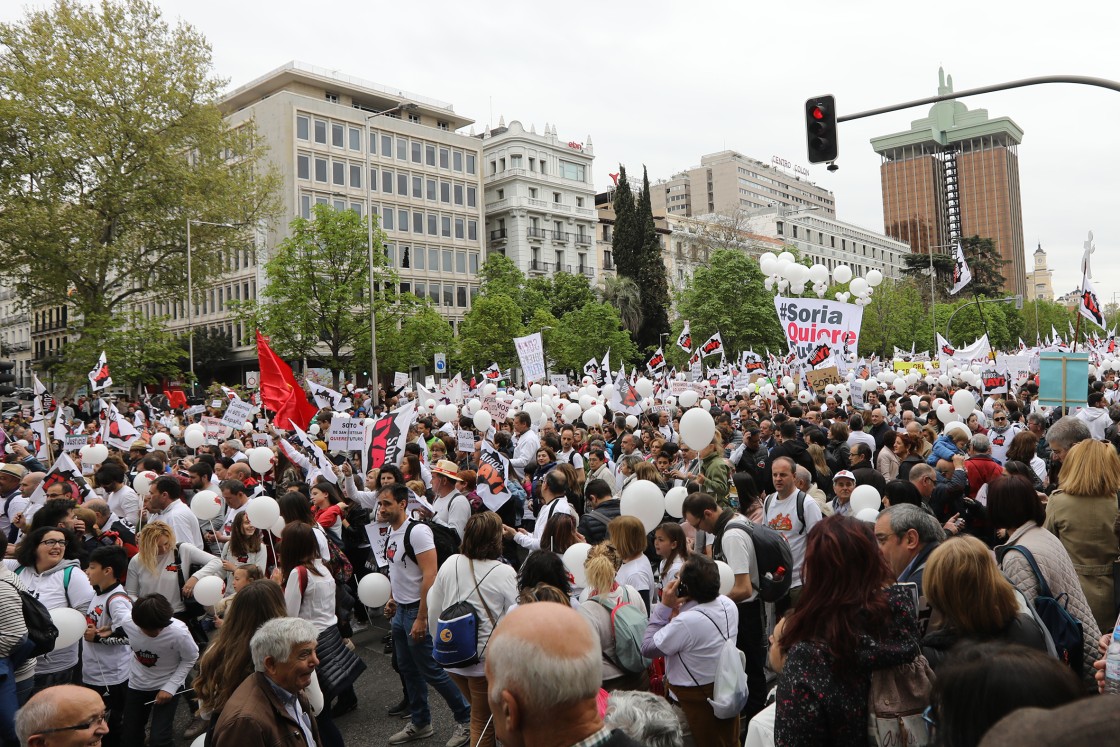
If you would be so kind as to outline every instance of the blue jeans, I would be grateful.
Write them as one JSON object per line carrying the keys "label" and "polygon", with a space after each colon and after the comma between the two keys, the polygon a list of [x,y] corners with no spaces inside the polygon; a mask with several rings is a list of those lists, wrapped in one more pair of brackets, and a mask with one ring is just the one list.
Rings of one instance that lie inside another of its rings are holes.
{"label": "blue jeans", "polygon": [[428,703],[428,683],[432,685],[447,703],[453,714],[455,721],[460,724],[469,724],[471,710],[468,702],[446,672],[434,661],[432,649],[433,642],[426,630],[422,640],[415,640],[410,634],[418,614],[418,605],[398,605],[392,620],[392,638],[399,668],[406,690],[413,724],[421,728],[431,723],[431,716]]}

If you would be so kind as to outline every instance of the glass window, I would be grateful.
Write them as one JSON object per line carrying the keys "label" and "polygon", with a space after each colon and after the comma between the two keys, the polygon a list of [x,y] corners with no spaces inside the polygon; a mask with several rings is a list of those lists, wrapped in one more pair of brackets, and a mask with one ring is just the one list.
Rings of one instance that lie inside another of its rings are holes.
{"label": "glass window", "polygon": [[450,193],[451,187],[450,183],[441,181],[440,185],[440,189],[441,201],[444,203],[450,203]]}
{"label": "glass window", "polygon": [[356,188],[362,188],[362,175],[363,167],[359,165],[350,164],[350,186]]}
{"label": "glass window", "polygon": [[297,156],[297,174],[299,179],[310,179],[310,157],[307,155],[301,154]]}
{"label": "glass window", "polygon": [[477,274],[479,267],[479,255],[476,253],[469,253],[469,272],[472,274]]}
{"label": "glass window", "polygon": [[309,140],[309,132],[310,122],[308,117],[304,116],[297,116],[297,138],[304,141]]}
{"label": "glass window", "polygon": [[397,195],[407,196],[409,194],[408,179],[408,175],[404,173],[398,173],[397,178]]}
{"label": "glass window", "polygon": [[466,252],[460,251],[457,252],[455,257],[456,263],[455,271],[461,274],[466,272]]}
{"label": "glass window", "polygon": [[429,283],[429,297],[433,304],[437,306],[440,304],[440,285],[436,283]]}
{"label": "glass window", "polygon": [[425,300],[426,296],[426,285],[423,283],[417,283],[414,292],[417,297],[421,300]]}
{"label": "glass window", "polygon": [[463,169],[463,153],[460,151],[455,151],[453,154],[453,170],[461,172]]}
{"label": "glass window", "polygon": [[326,183],[328,178],[327,173],[327,160],[322,158],[315,158],[315,181]]}
{"label": "glass window", "polygon": [[463,239],[465,230],[465,223],[464,219],[460,217],[455,217],[455,239]]}
{"label": "glass window", "polygon": [[454,204],[459,205],[463,205],[464,197],[464,190],[463,185],[459,184],[454,184]]}
{"label": "glass window", "polygon": [[333,207],[336,212],[341,212],[346,209],[346,201],[339,199],[335,199],[333,202]]}
{"label": "glass window", "polygon": [[436,194],[436,181],[433,179],[426,179],[426,199],[434,201],[437,199]]}
{"label": "glass window", "polygon": [[402,246],[400,253],[400,265],[401,269],[410,267],[410,248],[407,246]]}
{"label": "glass window", "polygon": [[[413,254],[414,265],[416,269],[424,270],[426,266],[426,250],[422,247],[414,247]],[[419,284],[418,287],[422,287]]]}
{"label": "glass window", "polygon": [[398,222],[399,230],[406,233],[409,229],[409,211],[401,209],[398,212]]}
{"label": "glass window", "polygon": [[349,141],[349,146],[350,150],[357,151],[361,151],[361,131],[357,128],[352,127],[348,129]]}
{"label": "glass window", "polygon": [[300,196],[300,216],[305,219],[310,219],[311,215],[311,197],[305,194]]}
{"label": "glass window", "polygon": [[563,178],[581,181],[585,181],[585,169],[584,165],[564,161],[560,161],[560,174]]}
{"label": "glass window", "polygon": [[419,176],[412,176],[412,196],[417,199],[421,199],[423,196],[423,179]]}
{"label": "glass window", "polygon": [[392,244],[387,244],[384,248],[385,255],[388,262],[389,266],[396,266],[396,247]]}
{"label": "glass window", "polygon": [[425,146],[425,161],[428,166],[436,166],[436,150],[434,145],[429,144]]}
{"label": "glass window", "polygon": [[422,163],[422,143],[414,141],[411,144],[411,160],[416,163]]}
{"label": "glass window", "polygon": [[443,287],[443,305],[449,307],[453,306],[454,302],[454,286],[446,283]]}
{"label": "glass window", "polygon": [[369,133],[369,150],[370,154],[377,154],[377,134],[371,130]]}
{"label": "glass window", "polygon": [[450,153],[449,149],[445,148],[439,148],[439,167],[445,169],[449,167],[449,157]]}
{"label": "glass window", "polygon": [[466,157],[467,173],[472,175],[476,173],[476,164],[477,158],[475,154],[468,153]]}
{"label": "glass window", "polygon": [[392,158],[393,143],[393,139],[391,135],[383,134],[381,137],[381,155],[386,158]]}
{"label": "glass window", "polygon": [[373,191],[377,190],[377,181],[378,170],[375,168],[371,168],[369,176],[370,182],[370,190]]}
{"label": "glass window", "polygon": [[422,212],[412,212],[413,233],[423,233],[424,227],[424,217]]}
{"label": "glass window", "polygon": [[382,191],[388,194],[391,194],[393,190],[393,172],[385,170],[386,171],[382,171]]}
{"label": "glass window", "polygon": [[468,186],[466,190],[466,194],[467,204],[468,207],[477,207],[477,192],[476,187],[472,186]]}
{"label": "glass window", "polygon": [[457,293],[456,302],[458,307],[465,308],[467,304],[467,288],[461,285],[456,287],[456,295]]}
{"label": "glass window", "polygon": [[398,137],[396,141],[396,158],[399,160],[407,160],[408,156],[408,142],[406,139]]}
{"label": "glass window", "polygon": [[510,156],[510,164],[511,168],[517,169],[522,168],[522,163],[523,159],[522,155],[518,154],[514,154]]}
{"label": "glass window", "polygon": [[364,211],[364,207],[363,203],[355,202],[350,202],[350,210],[354,212],[359,216],[363,215]]}
{"label": "glass window", "polygon": [[333,185],[345,186],[345,178],[346,164],[343,162],[336,161],[332,163],[333,181]]}
{"label": "glass window", "polygon": [[411,293],[411,282],[401,282],[399,287],[401,294],[407,293]]}
{"label": "glass window", "polygon": [[442,249],[442,272],[449,273],[453,272],[454,256],[454,252],[449,249]]}
{"label": "glass window", "polygon": [[451,218],[448,216],[443,216],[441,219],[441,232],[443,237],[451,237]]}
{"label": "glass window", "polygon": [[429,248],[428,253],[428,262],[429,270],[433,272],[438,271],[439,265],[439,250],[435,248]]}
{"label": "glass window", "polygon": [[479,293],[479,286],[471,286],[470,291],[469,290],[471,302],[473,304]]}
{"label": "glass window", "polygon": [[468,234],[467,238],[472,241],[474,241],[478,239],[477,221],[473,220],[467,220]]}
{"label": "glass window", "polygon": [[430,213],[427,216],[427,233],[433,236],[437,235],[437,218],[436,214]]}
{"label": "glass window", "polygon": [[327,122],[320,120],[315,120],[314,125],[314,142],[321,144],[326,144],[327,140]]}
{"label": "glass window", "polygon": [[321,196],[315,196],[315,205],[325,205],[329,204],[328,198]]}
{"label": "glass window", "polygon": [[344,133],[345,129],[343,125],[338,123],[332,123],[332,146],[341,148],[344,147]]}

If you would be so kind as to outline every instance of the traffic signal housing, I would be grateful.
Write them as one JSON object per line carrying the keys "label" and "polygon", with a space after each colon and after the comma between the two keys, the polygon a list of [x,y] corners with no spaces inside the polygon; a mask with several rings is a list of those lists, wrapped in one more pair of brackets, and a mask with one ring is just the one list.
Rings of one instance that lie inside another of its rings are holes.
{"label": "traffic signal housing", "polygon": [[17,388],[14,386],[15,378],[13,371],[16,363],[9,361],[0,361],[0,396],[8,396],[14,394]]}
{"label": "traffic signal housing", "polygon": [[831,94],[807,99],[805,106],[805,111],[808,157],[810,163],[825,163],[835,161],[838,154],[837,117],[834,98]]}

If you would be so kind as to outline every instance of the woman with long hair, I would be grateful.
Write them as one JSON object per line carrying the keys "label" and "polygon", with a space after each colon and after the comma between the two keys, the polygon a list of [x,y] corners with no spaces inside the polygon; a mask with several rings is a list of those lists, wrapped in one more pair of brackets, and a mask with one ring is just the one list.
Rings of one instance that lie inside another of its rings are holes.
{"label": "woman with long hair", "polygon": [[1015,588],[1002,574],[986,544],[972,535],[959,535],[942,543],[929,556],[923,578],[923,588],[928,604],[940,618],[940,625],[929,629],[922,640],[922,650],[930,664],[935,670],[945,661],[951,648],[961,642],[1001,641],[1020,644],[1047,652],[1046,635]]}
{"label": "woman with long hair", "polygon": [[235,514],[230,531],[230,539],[223,547],[221,553],[222,566],[226,576],[227,593],[233,588],[233,574],[241,564],[255,565],[263,573],[267,572],[268,548],[262,540],[261,530],[253,527],[245,510],[240,510]]}
{"label": "woman with long hair", "polygon": [[1113,530],[1117,517],[1117,492],[1120,488],[1120,460],[1114,447],[1104,441],[1085,440],[1071,447],[1063,461],[1059,476],[1059,487],[1050,495],[1046,508],[1045,527],[1061,541],[1077,571],[1079,580],[1098,626],[1102,630],[1112,629],[1115,618],[1112,564],[1120,553],[1117,538]]}
{"label": "woman with long hair", "polygon": [[848,469],[850,465],[850,448],[847,443],[850,433],[848,426],[844,421],[834,420],[829,429],[829,439],[826,448],[826,458],[832,473]]}
{"label": "woman with long hair", "polygon": [[[447,668],[449,675],[471,706],[470,747],[494,747],[494,730],[485,728],[491,716],[484,663],[486,648],[494,628],[505,612],[517,599],[516,574],[512,567],[502,562],[502,522],[496,513],[488,511],[472,515],[466,524],[460,554],[452,556],[440,567],[428,596],[428,608],[436,612],[463,600],[470,604],[477,617],[476,639],[478,662],[469,666]],[[437,640],[438,614],[429,614],[428,623],[433,640]],[[571,518],[559,514],[554,519]]]}
{"label": "woman with long hair", "polygon": [[555,514],[547,522],[540,541],[541,547],[562,557],[569,547],[584,540],[578,533],[576,519],[571,514]]}
{"label": "woman with long hair", "polygon": [[648,612],[651,606],[651,599],[655,594],[655,582],[651,562],[644,554],[647,547],[647,537],[642,521],[635,517],[622,515],[612,519],[608,525],[608,532],[611,544],[617,549],[624,562],[616,574],[616,580],[619,585],[632,587],[638,591]]}
{"label": "woman with long hair", "polygon": [[893,584],[893,577],[879,549],[870,524],[848,516],[835,515],[818,522],[807,536],[802,575],[802,591],[796,609],[787,617],[779,644],[786,661],[778,681],[775,733],[776,743],[793,747],[826,744],[866,746],[868,737],[868,695],[872,671],[913,662],[920,655],[914,606],[908,592]]}
{"label": "woman with long hair", "polygon": [[654,547],[660,562],[657,571],[656,594],[659,601],[666,586],[678,576],[681,567],[688,558],[689,554],[687,539],[681,524],[674,522],[665,522],[658,526],[654,533]]}
{"label": "woman with long hair", "polygon": [[1040,491],[1045,490],[1049,483],[1046,463],[1038,456],[1036,451],[1039,441],[1039,437],[1030,431],[1024,430],[1016,434],[1012,439],[1006,454],[1006,461],[1018,461],[1028,465],[1031,469],[1035,477],[1035,489]]}
{"label": "woman with long hair", "polygon": [[[806,451],[813,463],[817,477],[816,484],[828,499],[833,495],[832,480],[832,473],[824,447],[816,443],[812,443],[807,446]],[[742,496],[740,496],[741,512],[743,504]]]}
{"label": "woman with long hair", "polygon": [[311,506],[313,519],[326,531],[331,532],[336,542],[340,544],[342,540],[343,510],[343,495],[336,485],[324,479],[316,483],[311,489]]}
{"label": "woman with long hair", "polygon": [[988,514],[994,528],[1006,530],[1008,537],[1006,542],[994,550],[1005,576],[1031,604],[1040,593],[1040,582],[1022,549],[1030,553],[1049,589],[1051,596],[1057,599],[1067,598],[1066,610],[1082,624],[1083,654],[1081,673],[1086,684],[1095,690],[1092,665],[1098,654],[1098,640],[1101,634],[1078,579],[1076,570],[1060,540],[1042,527],[1045,517],[1045,510],[1030,479],[1022,476],[1005,475],[989,483],[987,495]]}
{"label": "woman with long hair", "polygon": [[534,588],[539,585],[546,585],[561,590],[568,599],[571,606],[577,607],[578,603],[573,597],[572,580],[571,575],[566,569],[560,556],[545,550],[537,550],[529,553],[519,570],[517,584],[519,593]]}
{"label": "woman with long hair", "polygon": [[617,584],[616,577],[624,562],[619,552],[610,542],[606,541],[592,547],[585,562],[585,574],[587,578],[587,600],[580,605],[579,610],[597,632],[603,656],[603,688],[609,692],[615,690],[645,690],[649,684],[646,671],[634,673],[629,672],[616,663],[615,644],[611,611],[621,601],[635,605],[648,615],[648,611],[637,588]]}
{"label": "woman with long hair", "polygon": [[879,450],[876,460],[876,469],[883,477],[888,482],[897,478],[901,461],[897,448],[899,434],[893,430],[887,430],[883,437],[883,447]]}

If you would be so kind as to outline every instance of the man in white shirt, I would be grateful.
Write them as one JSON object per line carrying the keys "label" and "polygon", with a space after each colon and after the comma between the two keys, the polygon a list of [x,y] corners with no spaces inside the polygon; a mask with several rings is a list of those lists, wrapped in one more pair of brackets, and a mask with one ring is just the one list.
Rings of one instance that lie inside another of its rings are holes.
{"label": "man in white shirt", "polygon": [[583,456],[576,451],[574,447],[575,437],[575,428],[571,425],[564,425],[561,430],[561,438],[562,450],[558,456],[557,461],[560,463],[565,463],[569,464],[574,468],[581,483],[585,481],[585,475],[584,460]]}
{"label": "man in white shirt", "polygon": [[187,542],[202,550],[205,546],[198,519],[191,510],[182,500],[182,489],[177,478],[173,476],[164,475],[151,483],[148,495],[145,500],[145,507],[148,521],[162,521],[168,524],[174,532],[177,542]]}
{"label": "man in white shirt", "polygon": [[862,443],[868,446],[871,451],[873,459],[876,449],[875,437],[863,431],[864,425],[863,416],[858,413],[853,413],[849,420],[850,433],[847,442],[849,448],[858,443]]}
{"label": "man in white shirt", "polygon": [[793,562],[790,593],[787,604],[775,603],[776,611],[782,612],[790,606],[795,606],[801,589],[801,570],[804,561],[807,532],[824,517],[817,502],[797,489],[795,481],[795,463],[789,457],[777,457],[772,464],[772,476],[775,492],[766,497],[764,504],[764,522],[773,529],[783,534],[790,546]]}
{"label": "man in white shirt", "polygon": [[125,473],[117,463],[107,462],[101,465],[95,475],[98,485],[105,490],[105,499],[113,513],[134,529],[138,527],[141,504],[141,499],[134,490],[125,483]]}
{"label": "man in white shirt", "polygon": [[460,539],[464,537],[467,522],[471,514],[471,506],[469,501],[458,489],[461,484],[461,479],[458,475],[458,465],[448,460],[439,460],[432,470],[432,488],[435,498],[432,503],[434,510],[432,520],[456,530]]}
{"label": "man in white shirt", "polygon": [[510,462],[516,476],[524,481],[526,466],[536,464],[536,454],[540,447],[539,437],[533,432],[531,416],[524,412],[519,412],[515,417],[513,423],[514,437],[514,453]]}
{"label": "man in white shirt", "polygon": [[428,684],[432,685],[446,701],[458,725],[448,747],[459,747],[469,742],[470,705],[445,671],[434,662],[431,639],[428,630],[427,596],[437,574],[437,560],[433,535],[426,525],[409,520],[406,513],[409,497],[407,486],[392,483],[378,492],[378,519],[391,525],[385,552],[388,563],[391,594],[384,613],[392,619],[392,638],[400,673],[406,684],[411,719],[404,729],[390,737],[389,744],[399,744],[433,736],[428,699]]}

